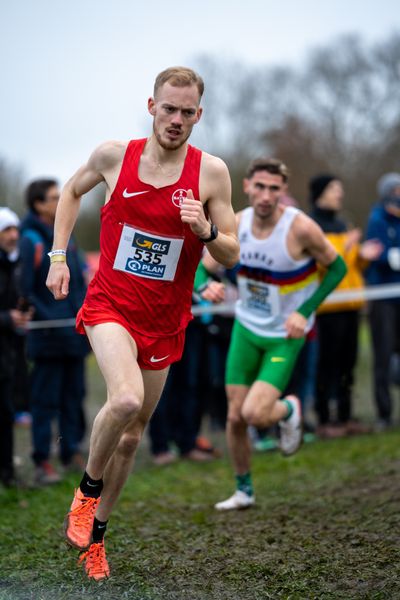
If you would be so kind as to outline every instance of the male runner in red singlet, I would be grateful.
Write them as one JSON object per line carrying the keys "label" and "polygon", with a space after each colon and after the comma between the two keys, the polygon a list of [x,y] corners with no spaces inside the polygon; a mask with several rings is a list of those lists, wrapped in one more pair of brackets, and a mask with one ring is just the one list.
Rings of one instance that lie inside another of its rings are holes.
{"label": "male runner in red singlet", "polygon": [[108,142],[98,147],[87,161],[67,183],[62,193],[56,216],[54,242],[47,285],[57,299],[64,299],[68,293],[69,272],[65,250],[78,213],[81,196],[103,181],[106,185],[106,200],[101,212],[100,264],[77,319],[78,330],[87,334],[107,385],[107,400],[94,421],[86,470],[65,521],[65,536],[70,545],[86,551],[81,557],[89,578],[99,580],[109,576],[103,537],[109,515],[132,468],[135,453],[143,432],[160,396],[171,363],[180,359],[183,350],[185,329],[191,318],[191,298],[195,271],[205,243],[215,260],[229,267],[238,261],[238,244],[231,200],[231,186],[227,166],[220,160],[187,144],[192,128],[201,119],[200,101],[204,87],[202,79],[190,69],[178,67],[165,70],[156,77],[153,96],[148,101],[148,109],[153,118],[153,132],[150,138],[125,142]]}

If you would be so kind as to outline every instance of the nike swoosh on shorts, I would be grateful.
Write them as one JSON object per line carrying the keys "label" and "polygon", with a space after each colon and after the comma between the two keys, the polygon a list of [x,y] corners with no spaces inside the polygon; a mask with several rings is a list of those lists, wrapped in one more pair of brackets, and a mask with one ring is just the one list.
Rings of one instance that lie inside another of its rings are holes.
{"label": "nike swoosh on shorts", "polygon": [[154,363],[162,361],[169,357],[170,356],[169,354],[163,357],[159,358],[154,357],[154,355],[150,357],[150,362]]}

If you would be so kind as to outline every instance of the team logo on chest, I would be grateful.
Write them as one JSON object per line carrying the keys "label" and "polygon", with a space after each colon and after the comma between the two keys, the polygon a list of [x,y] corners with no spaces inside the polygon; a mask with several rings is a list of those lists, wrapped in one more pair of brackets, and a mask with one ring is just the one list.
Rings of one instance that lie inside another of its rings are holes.
{"label": "team logo on chest", "polygon": [[178,189],[173,192],[172,197],[172,202],[176,207],[180,208],[183,201],[183,200],[187,198],[187,190],[183,189]]}

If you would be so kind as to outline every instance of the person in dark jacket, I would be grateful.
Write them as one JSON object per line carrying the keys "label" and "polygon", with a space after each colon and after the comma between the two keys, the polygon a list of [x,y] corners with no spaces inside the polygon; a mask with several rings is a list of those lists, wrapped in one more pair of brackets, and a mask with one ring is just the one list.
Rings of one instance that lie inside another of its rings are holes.
{"label": "person in dark jacket", "polygon": [[14,418],[13,395],[16,367],[16,344],[18,331],[24,331],[32,314],[31,310],[24,311],[19,308],[20,297],[17,290],[16,273],[18,262],[19,219],[15,213],[6,207],[1,207],[0,212],[0,481],[7,487],[13,485],[15,481],[15,476],[13,464],[13,422]]}
{"label": "person in dark jacket", "polygon": [[84,363],[88,348],[87,340],[75,332],[73,321],[86,293],[84,272],[85,268],[74,241],[69,242],[68,252],[71,275],[70,293],[67,299],[60,302],[55,301],[45,284],[49,265],[48,252],[52,249],[55,214],[60,193],[56,180],[51,179],[34,180],[27,188],[26,199],[29,210],[21,225],[21,247],[22,269],[21,286],[24,295],[35,308],[34,320],[43,322],[64,319],[70,320],[70,325],[61,327],[46,325],[32,330],[28,335],[27,346],[28,357],[33,361],[31,376],[31,397],[33,457],[36,466],[35,477],[36,483],[44,485],[60,481],[60,476],[49,461],[52,432],[52,421],[57,417],[59,432],[59,451],[61,463],[68,468],[80,460],[79,446],[82,436],[82,420],[85,389]]}
{"label": "person in dark jacket", "polygon": [[[379,201],[372,209],[369,218],[366,238],[371,239],[377,239],[382,243],[384,250],[378,259],[371,263],[366,273],[367,280],[370,285],[393,284],[400,284],[400,173],[395,173],[384,174],[379,180],[377,186]],[[374,362],[373,374],[375,401],[378,417],[377,427],[382,430],[392,425],[392,398],[390,392],[390,362],[394,351],[398,348],[400,340],[400,296],[371,301],[369,308],[369,315],[373,346]]]}

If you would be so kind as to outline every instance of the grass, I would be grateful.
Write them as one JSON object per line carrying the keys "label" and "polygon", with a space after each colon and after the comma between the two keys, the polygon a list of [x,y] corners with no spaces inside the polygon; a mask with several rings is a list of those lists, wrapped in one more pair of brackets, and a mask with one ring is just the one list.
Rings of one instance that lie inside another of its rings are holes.
{"label": "grass", "polygon": [[[151,465],[146,442],[139,452],[136,472],[129,480],[110,522],[106,543],[112,574],[110,579],[101,583],[88,582],[76,563],[78,554],[65,545],[62,535],[62,521],[80,477],[71,475],[60,484],[51,488],[10,491],[0,489],[0,600],[228,600],[400,599],[400,520],[398,502],[400,496],[399,467],[399,431],[306,444],[296,456],[284,460],[278,453],[256,454],[252,463],[257,499],[256,507],[247,511],[219,514],[212,508],[215,502],[225,498],[233,491],[232,473],[227,457],[206,465],[182,462],[160,469]],[[356,414],[371,421],[374,413],[370,391],[370,358],[367,332],[363,330],[355,398]],[[91,356],[89,367],[89,386],[88,410],[91,418],[96,413],[104,397],[103,383]],[[28,433],[18,430],[18,452],[24,460],[21,470],[27,474],[30,470]]]}
{"label": "grass", "polygon": [[77,552],[67,549],[62,539],[61,528],[64,513],[70,502],[75,479],[72,475],[61,484],[48,489],[2,492],[0,526],[2,540],[0,554],[1,573],[0,600],[150,599],[155,600],[224,600],[352,598],[391,599],[400,598],[400,521],[398,507],[400,488],[398,477],[398,432],[307,444],[296,457],[284,459],[275,453],[254,456],[254,470],[258,503],[253,510],[224,514],[216,513],[211,505],[231,492],[233,482],[226,459],[205,466],[184,462],[164,468],[150,467],[144,463],[129,481],[110,523],[107,545],[113,576],[101,584],[89,583],[76,565]]}

